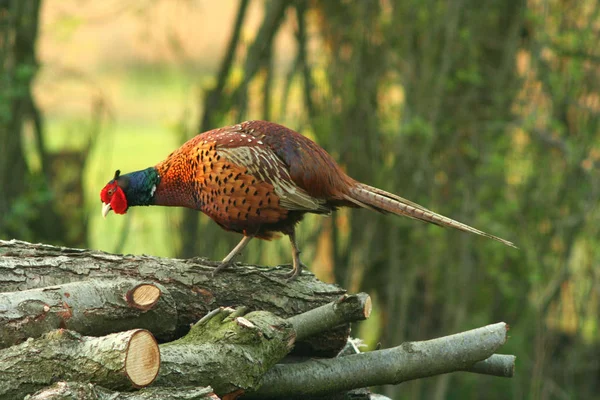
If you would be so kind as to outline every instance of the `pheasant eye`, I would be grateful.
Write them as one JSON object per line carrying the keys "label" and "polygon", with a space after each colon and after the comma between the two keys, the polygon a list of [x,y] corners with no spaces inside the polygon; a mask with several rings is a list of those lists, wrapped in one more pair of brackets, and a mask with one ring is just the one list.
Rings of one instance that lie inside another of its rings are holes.
{"label": "pheasant eye", "polygon": [[112,188],[108,190],[108,195],[112,196],[115,190],[113,189],[115,188]]}

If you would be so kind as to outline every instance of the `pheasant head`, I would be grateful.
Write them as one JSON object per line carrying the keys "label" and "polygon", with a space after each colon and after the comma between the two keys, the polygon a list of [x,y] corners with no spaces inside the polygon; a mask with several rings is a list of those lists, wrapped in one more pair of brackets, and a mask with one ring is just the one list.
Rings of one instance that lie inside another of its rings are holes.
{"label": "pheasant head", "polygon": [[144,170],[138,171],[123,175],[120,175],[120,170],[116,171],[113,179],[107,183],[100,193],[100,197],[103,204],[102,211],[103,218],[112,210],[117,214],[125,214],[129,207],[133,206],[154,204],[153,200],[160,180],[160,177],[155,168],[151,167]]}

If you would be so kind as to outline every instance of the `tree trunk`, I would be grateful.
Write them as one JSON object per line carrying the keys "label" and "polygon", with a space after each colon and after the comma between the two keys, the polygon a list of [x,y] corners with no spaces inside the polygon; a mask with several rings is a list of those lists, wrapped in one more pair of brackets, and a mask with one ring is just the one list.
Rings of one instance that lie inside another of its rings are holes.
{"label": "tree trunk", "polygon": [[[1,43],[2,49],[0,63],[2,70],[0,78],[0,142],[3,148],[3,155],[0,159],[0,223],[0,235],[11,235],[16,233],[9,218],[12,216],[12,205],[25,191],[28,173],[28,167],[24,158],[21,131],[25,117],[26,101],[30,83],[35,71],[35,63],[33,51],[33,44],[36,38],[31,36],[31,24],[37,24],[39,0],[5,1],[0,6],[0,25],[3,39]],[[17,80],[17,68],[22,68],[26,70],[29,66],[29,73]],[[25,46],[28,42],[32,45]],[[32,51],[27,51],[26,47]]]}
{"label": "tree trunk", "polygon": [[[3,151],[0,160],[0,236],[16,237],[54,242],[64,237],[64,227],[50,199],[46,152],[44,147],[42,129],[42,120],[33,96],[31,86],[38,69],[35,52],[38,31],[39,13],[41,0],[10,0],[0,2],[0,50],[0,139]],[[27,163],[23,142],[23,128],[26,122],[32,122],[36,142],[35,155],[40,161],[40,171],[33,170]],[[30,212],[43,209],[45,212]]]}

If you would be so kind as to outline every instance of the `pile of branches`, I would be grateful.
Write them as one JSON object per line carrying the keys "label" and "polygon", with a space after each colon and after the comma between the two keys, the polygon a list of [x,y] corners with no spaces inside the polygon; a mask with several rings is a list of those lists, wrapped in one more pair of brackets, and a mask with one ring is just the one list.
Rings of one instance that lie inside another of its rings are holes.
{"label": "pile of branches", "polygon": [[361,353],[349,337],[350,323],[368,318],[371,311],[371,298],[365,293],[350,295],[337,286],[320,282],[307,272],[291,283],[286,281],[286,268],[268,268],[250,265],[231,268],[213,276],[215,263],[202,259],[184,260],[114,254],[13,241],[0,241],[0,399],[172,399],[371,398],[368,386],[400,383],[408,380],[457,371],[464,371],[506,377],[513,376],[515,356],[494,354],[507,338],[507,324],[499,323],[441,338],[420,342],[407,342],[393,348]]}

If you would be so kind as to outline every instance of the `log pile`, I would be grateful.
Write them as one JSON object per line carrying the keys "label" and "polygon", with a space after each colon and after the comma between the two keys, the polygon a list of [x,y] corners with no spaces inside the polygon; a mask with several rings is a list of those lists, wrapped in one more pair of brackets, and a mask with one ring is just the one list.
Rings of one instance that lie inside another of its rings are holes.
{"label": "log pile", "polygon": [[0,399],[137,399],[336,398],[370,399],[372,394],[365,387],[383,384],[395,384],[412,379],[456,371],[464,371],[509,377],[514,371],[514,356],[493,354],[507,339],[507,325],[501,323],[425,342],[409,342],[394,348],[360,353],[349,338],[349,323],[368,318],[371,311],[370,297],[363,293],[349,295],[341,288],[318,281],[308,272],[292,282],[286,282],[285,269],[241,265],[213,276],[214,263],[203,259],[183,260],[115,254],[13,241],[0,241]]}

